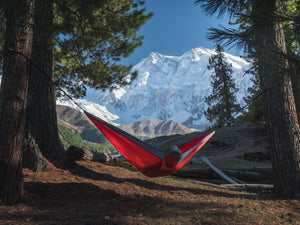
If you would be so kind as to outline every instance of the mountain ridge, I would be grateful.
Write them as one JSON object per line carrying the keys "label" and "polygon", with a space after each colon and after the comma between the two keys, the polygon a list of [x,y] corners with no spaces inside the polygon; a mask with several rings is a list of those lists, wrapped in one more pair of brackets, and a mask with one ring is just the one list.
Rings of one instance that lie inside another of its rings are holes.
{"label": "mountain ridge", "polygon": [[141,139],[150,139],[155,137],[164,136],[168,136],[176,134],[185,134],[192,133],[193,131],[187,127],[173,120],[160,120],[148,119],[146,120],[138,121],[134,123],[119,126],[121,129]]}
{"label": "mountain ridge", "polygon": [[[174,120],[190,128],[195,128],[203,130],[212,125],[205,117],[204,112],[208,107],[204,100],[206,96],[212,93],[212,88],[210,84],[212,71],[207,70],[208,61],[209,57],[216,53],[215,50],[207,49],[199,47],[190,50],[180,56],[169,56],[153,52],[146,58],[144,58],[132,68],[138,72],[138,76],[130,85],[124,86],[112,91],[104,91],[89,89],[87,91],[87,96],[79,102],[84,108],[103,119],[109,122],[122,125],[146,119],[167,120]],[[251,76],[244,72],[252,65],[239,57],[224,53],[226,61],[232,64],[233,74],[237,90],[237,100],[241,105],[245,104],[243,98],[247,96],[247,91],[248,87],[252,86]],[[72,103],[68,102],[59,101],[60,104],[72,105]]]}
{"label": "mountain ridge", "polygon": [[[169,56],[153,52],[146,58],[144,58],[132,68],[138,72],[138,76],[130,85],[124,86],[112,91],[106,90],[105,91],[88,88],[86,97],[82,99],[76,100],[84,109],[111,123],[124,125],[147,119],[168,120],[174,120],[190,128],[194,128],[203,130],[212,125],[205,116],[204,112],[208,107],[204,100],[206,96],[212,93],[212,88],[210,85],[212,71],[208,71],[207,67],[209,57],[216,53],[215,50],[199,47],[190,50],[180,56]],[[233,77],[238,91],[236,92],[237,102],[243,106],[245,103],[243,99],[248,94],[247,89],[253,84],[250,74],[245,74],[245,71],[250,68],[251,64],[239,57],[224,52],[226,61],[232,64],[233,72]],[[71,100],[58,99],[56,104],[77,107]]]}
{"label": "mountain ridge", "polygon": [[[177,122],[171,120],[167,121],[159,120],[155,120],[147,120],[139,121],[134,123],[118,126],[118,127],[134,136],[135,136],[141,139],[148,139],[161,136],[168,136],[176,134],[187,134],[193,132],[192,130]],[[96,142],[97,138],[102,140],[97,134],[99,131],[89,119],[81,112],[71,107],[58,105],[57,110],[58,124],[63,126],[77,134],[80,134],[84,140],[92,142]]]}

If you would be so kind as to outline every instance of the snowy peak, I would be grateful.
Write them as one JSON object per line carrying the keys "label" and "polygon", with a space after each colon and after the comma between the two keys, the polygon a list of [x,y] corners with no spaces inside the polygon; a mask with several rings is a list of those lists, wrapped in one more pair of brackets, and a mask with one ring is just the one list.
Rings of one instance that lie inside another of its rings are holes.
{"label": "snowy peak", "polygon": [[[101,91],[89,90],[85,99],[85,106],[89,102],[100,105],[102,112],[107,112],[107,114],[99,117],[106,118],[111,118],[113,122],[120,124],[127,124],[146,119],[167,120],[174,120],[187,126],[203,129],[211,125],[204,115],[207,106],[204,101],[205,97],[213,92],[210,84],[212,71],[207,70],[208,58],[217,53],[215,50],[207,49],[199,47],[189,50],[181,56],[168,56],[153,52],[148,57],[141,60],[138,64],[133,67],[133,70],[138,72],[137,78],[129,85],[113,91]],[[239,57],[224,53],[225,58],[228,63],[232,64],[233,72],[233,79],[235,80],[237,91],[237,99],[240,104],[244,104],[243,99],[247,94],[247,88],[251,86],[252,82],[249,75],[244,75],[244,71],[250,67],[249,63]],[[102,113],[97,112],[97,116]]]}
{"label": "snowy peak", "polygon": [[216,53],[214,52],[216,51],[207,49],[201,48],[194,48],[184,54],[182,57],[182,58],[186,59],[190,59],[192,61],[197,61],[201,60],[202,57],[209,57],[214,54]]}
{"label": "snowy peak", "polygon": [[154,52],[152,52],[152,54],[151,52],[148,58],[148,59],[152,64],[156,64],[157,62],[157,61],[161,60],[164,56],[161,54]]}

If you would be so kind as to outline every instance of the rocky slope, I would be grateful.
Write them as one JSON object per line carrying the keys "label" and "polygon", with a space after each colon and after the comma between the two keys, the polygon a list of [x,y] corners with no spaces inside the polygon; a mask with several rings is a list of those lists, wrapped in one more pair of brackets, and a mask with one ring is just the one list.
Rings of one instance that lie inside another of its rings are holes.
{"label": "rocky slope", "polygon": [[168,136],[178,134],[185,134],[193,132],[192,130],[185,126],[175,121],[171,120],[153,120],[148,119],[150,120],[145,120],[136,122],[131,124],[123,125],[120,126],[120,128],[133,135],[136,136],[141,139],[145,139],[152,138],[160,136]]}
{"label": "rocky slope", "polygon": [[[262,123],[238,122],[236,126],[219,128],[215,130],[215,135],[203,147],[188,163],[184,168],[191,168],[206,167],[201,159],[202,155],[206,157],[215,165],[220,168],[231,169],[242,169],[267,168],[271,168],[270,157],[270,146],[266,126]],[[194,133],[183,135],[177,135],[166,137],[159,137],[145,141],[146,142],[162,150],[166,150],[172,145],[181,145],[203,135],[206,132],[192,132]]]}
{"label": "rocky slope", "polygon": [[[147,139],[160,136],[165,136],[177,134],[185,134],[190,133],[193,131],[181,124],[174,121],[152,120],[145,120],[134,123],[120,126],[120,128],[133,135],[141,139]],[[71,107],[58,105],[57,107],[58,123],[75,132],[80,134],[87,133],[88,129],[91,137],[95,135],[92,133],[97,133],[98,131],[89,119],[81,112]],[[85,135],[82,137],[86,140],[88,140],[83,137],[87,136]]]}

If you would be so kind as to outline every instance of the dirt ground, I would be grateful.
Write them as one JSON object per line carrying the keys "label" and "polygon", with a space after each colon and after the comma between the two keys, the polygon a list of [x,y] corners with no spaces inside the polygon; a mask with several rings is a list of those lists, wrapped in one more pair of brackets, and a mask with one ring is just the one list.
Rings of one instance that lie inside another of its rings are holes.
{"label": "dirt ground", "polygon": [[25,201],[15,206],[0,206],[0,224],[9,224],[13,225],[26,224],[68,224],[73,225],[116,224],[238,224],[300,224],[300,201],[295,199],[286,200],[274,198],[271,193],[254,193],[233,191],[198,183],[193,181],[175,177],[149,178],[144,176],[133,168],[93,162],[78,162],[67,170],[63,169],[51,168],[48,172],[34,173],[28,169],[24,169],[25,189]]}

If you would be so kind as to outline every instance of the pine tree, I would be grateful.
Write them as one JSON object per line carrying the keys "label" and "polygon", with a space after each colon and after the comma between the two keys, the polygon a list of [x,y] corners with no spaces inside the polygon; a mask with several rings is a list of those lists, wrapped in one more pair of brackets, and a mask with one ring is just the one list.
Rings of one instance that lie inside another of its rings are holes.
{"label": "pine tree", "polygon": [[264,116],[264,111],[262,95],[260,87],[260,84],[258,74],[258,69],[255,60],[252,61],[253,65],[246,73],[251,74],[252,76],[251,80],[253,83],[252,87],[249,87],[247,91],[248,91],[248,96],[244,97],[244,100],[246,104],[246,106],[248,110],[244,112],[243,119],[247,121],[253,121],[251,122],[260,121],[265,121]]}
{"label": "pine tree", "polygon": [[289,61],[289,69],[288,73],[290,74],[292,81],[293,89],[298,117],[298,121],[300,118],[300,75],[299,77],[300,69],[300,13],[300,1],[293,0],[289,0],[286,4],[285,9],[281,15],[286,18],[290,18],[290,20],[285,19],[283,22],[284,33],[286,38],[287,58]]}
{"label": "pine tree", "polygon": [[[55,102],[53,69],[54,65],[54,46],[59,47],[59,55],[57,67],[65,72],[66,80],[79,81],[84,84],[97,88],[105,88],[114,83],[120,85],[124,84],[124,77],[128,74],[129,68],[115,63],[120,57],[126,57],[136,48],[141,45],[143,38],[137,35],[138,31],[152,14],[145,14],[145,9],[140,7],[144,1],[136,0],[107,0],[99,1],[81,0],[77,1],[51,0],[39,0],[33,1],[23,0],[21,1],[9,1],[0,2],[1,17],[0,37],[5,36],[4,54],[0,57],[3,61],[3,73],[0,97],[0,180],[0,204],[7,204],[14,203],[22,200],[23,194],[22,160],[21,149],[24,141],[25,123],[26,99],[28,89],[27,108],[27,128],[43,153],[53,159],[55,154],[60,154],[62,150],[61,141],[48,141],[53,139],[57,140],[58,135]],[[20,12],[25,14],[18,18]],[[61,34],[65,35],[62,39]],[[3,40],[1,37],[0,44]]]}
{"label": "pine tree", "polygon": [[282,21],[287,19],[281,16],[286,3],[286,1],[276,0],[249,0],[245,1],[233,0],[220,1],[208,0],[197,0],[196,2],[201,4],[208,13],[216,13],[223,14],[229,11],[230,16],[238,18],[239,30],[231,29],[211,29],[212,33],[208,36],[220,43],[224,41],[228,44],[235,43],[246,48],[257,61],[258,73],[261,89],[263,94],[264,110],[272,148],[271,152],[274,177],[274,192],[277,196],[286,197],[300,197],[300,129],[296,109],[295,100],[293,92],[291,76],[287,73],[289,65],[287,58],[287,52],[285,36]]}
{"label": "pine tree", "polygon": [[32,36],[33,38],[32,26],[33,20],[32,15],[34,11],[34,1],[30,0],[24,0],[20,1],[1,2],[0,7],[6,16],[6,26],[4,52],[3,72],[3,76],[1,84],[0,101],[0,159],[2,159],[0,166],[0,204],[14,204],[22,201],[24,197],[22,163],[22,149],[25,125],[25,120],[26,98],[29,74],[30,74],[30,67],[26,58],[22,57],[19,53],[23,54],[30,57],[32,46]]}
{"label": "pine tree", "polygon": [[41,151],[48,159],[53,160],[60,158],[63,150],[58,134],[55,103],[56,104],[55,88],[51,80],[67,88],[70,92],[78,97],[84,96],[86,87],[101,88],[106,88],[113,84],[121,85],[126,83],[125,76],[129,74],[130,67],[114,63],[122,57],[127,56],[142,43],[142,38],[136,33],[152,14],[145,14],[145,9],[141,7],[142,1],[135,0],[91,1],[82,0],[78,1],[69,1],[37,0],[37,6],[38,10],[36,14],[35,35],[32,60],[38,67],[33,68],[29,83],[27,115],[27,122],[30,135],[38,145]]}
{"label": "pine tree", "polygon": [[[146,13],[143,7],[144,1],[138,0],[119,0],[89,1],[88,6],[85,0],[78,1],[72,0],[70,1],[55,1],[55,26],[59,31],[61,35],[56,37],[55,66],[55,71],[56,81],[63,85],[76,96],[81,97],[85,95],[85,87],[88,86],[98,89],[103,89],[109,87],[113,84],[116,86],[127,84],[126,76],[130,74],[131,68],[117,63],[122,57],[127,57],[138,47],[142,45],[143,36],[138,35],[139,29],[145,24],[148,19],[152,17],[152,13]],[[132,80],[137,74],[132,74]]]}
{"label": "pine tree", "polygon": [[[31,62],[35,64],[32,65],[28,88],[26,117],[27,133],[28,139],[35,142],[43,156],[52,161],[54,161],[62,157],[64,153],[64,149],[59,137],[57,124],[55,91],[53,83],[54,81],[54,30],[54,6],[52,0],[36,0],[36,8],[34,17],[35,21],[34,26],[34,35],[32,47]],[[29,153],[33,150],[28,146],[29,148],[24,149],[24,153]],[[42,163],[42,161],[33,163]]]}
{"label": "pine tree", "polygon": [[232,78],[232,65],[225,61],[225,57],[223,53],[223,48],[219,45],[217,45],[216,54],[209,58],[209,65],[206,67],[210,70],[214,70],[214,73],[212,75],[212,80],[211,84],[213,89],[213,93],[205,98],[205,102],[209,105],[208,109],[204,112],[206,116],[210,122],[215,121],[215,126],[219,127],[228,125],[232,122],[233,118],[233,114],[240,110],[240,106],[236,102],[236,98],[234,92],[236,91],[235,84]]}

